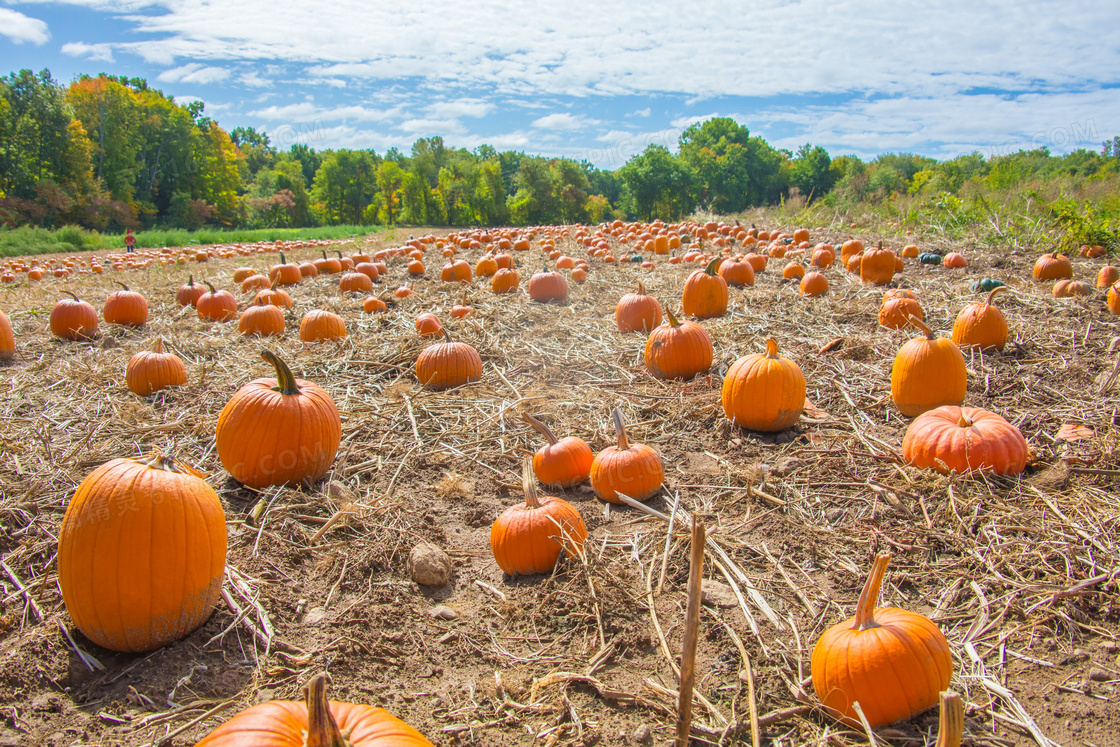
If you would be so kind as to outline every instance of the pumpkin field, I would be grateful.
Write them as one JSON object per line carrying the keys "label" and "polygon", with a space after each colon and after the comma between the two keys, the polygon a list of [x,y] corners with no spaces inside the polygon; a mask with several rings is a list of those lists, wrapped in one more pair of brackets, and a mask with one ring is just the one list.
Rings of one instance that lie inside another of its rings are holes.
{"label": "pumpkin field", "polygon": [[397,229],[352,240],[311,240],[12,258],[0,269],[0,745],[249,745],[254,728],[288,730],[269,744],[357,745],[665,745],[676,740],[683,680],[694,745],[1114,745],[1120,742],[1120,278],[1099,246],[1060,255],[1053,246],[993,251],[878,225],[791,225],[763,209],[746,216],[646,223],[449,230]]}

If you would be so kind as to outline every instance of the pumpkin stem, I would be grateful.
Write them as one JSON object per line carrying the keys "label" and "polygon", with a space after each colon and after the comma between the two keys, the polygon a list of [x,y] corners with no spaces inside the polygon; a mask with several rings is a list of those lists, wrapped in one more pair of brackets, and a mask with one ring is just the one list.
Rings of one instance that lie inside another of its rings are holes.
{"label": "pumpkin stem", "polygon": [[326,260],[328,259],[326,255],[325,250],[321,250],[321,254],[323,259]]}
{"label": "pumpkin stem", "polygon": [[526,412],[522,414],[523,418],[535,429],[545,437],[550,445],[557,444],[557,439],[549,427],[545,424]]}
{"label": "pumpkin stem", "polygon": [[778,346],[776,341],[772,338],[768,338],[766,344],[766,357],[770,359],[777,359]]}
{"label": "pumpkin stem", "polygon": [[854,616],[852,630],[865,630],[880,626],[875,620],[874,614],[884,576],[892,556],[889,552],[878,553],[858,602],[855,616]]}
{"label": "pumpkin stem", "polygon": [[326,674],[320,673],[311,678],[306,688],[306,703],[308,718],[307,734],[305,747],[344,747],[350,743],[343,737],[336,720],[330,709],[326,693]]}
{"label": "pumpkin stem", "polygon": [[204,283],[209,289],[210,294],[213,295],[217,292],[213,284],[208,281],[204,281]]}
{"label": "pumpkin stem", "polygon": [[681,326],[681,324],[670,309],[666,308],[666,314],[667,314],[670,326],[675,327]]}
{"label": "pumpkin stem", "polygon": [[296,395],[300,393],[300,389],[295,382],[295,378],[287,364],[268,349],[261,351],[261,357],[272,365],[275,369],[277,381],[277,386],[273,389],[285,395]]}
{"label": "pumpkin stem", "polygon": [[716,275],[718,266],[723,259],[724,258],[718,255],[707,264],[704,270],[705,273],[711,275]]}
{"label": "pumpkin stem", "polygon": [[963,409],[957,423],[960,427],[965,428],[973,426],[973,420],[963,413]]}
{"label": "pumpkin stem", "polygon": [[272,281],[269,286],[269,290],[274,291],[276,290],[279,279],[279,272],[276,276]]}
{"label": "pumpkin stem", "polygon": [[285,256],[283,250],[279,251],[280,263],[282,265],[287,264],[286,261]]}
{"label": "pumpkin stem", "polygon": [[985,306],[991,306],[994,298],[998,293],[1008,290],[1006,286],[997,286],[990,291],[985,302]]}
{"label": "pumpkin stem", "polygon": [[158,354],[162,353],[162,337],[156,337],[152,349],[154,353]]}
{"label": "pumpkin stem", "polygon": [[170,455],[165,455],[159,447],[153,447],[152,451],[144,465],[149,468],[162,470],[178,474],[187,474],[203,480],[210,475],[207,473],[200,472],[190,465],[180,461]]}
{"label": "pumpkin stem", "polygon": [[920,319],[914,316],[908,316],[908,322],[912,325],[918,327],[927,340],[934,340],[935,337],[930,327]]}
{"label": "pumpkin stem", "polygon": [[73,292],[66,290],[62,290],[61,293],[68,295],[75,301],[80,301],[80,300],[77,295]]}
{"label": "pumpkin stem", "polygon": [[440,332],[441,331],[444,338],[443,342],[448,343],[452,342],[449,334],[446,328],[441,328]]}
{"label": "pumpkin stem", "polygon": [[531,509],[540,508],[540,504],[532,468],[532,460],[526,457],[523,461],[523,472],[522,477],[525,502],[526,507]]}
{"label": "pumpkin stem", "polygon": [[189,275],[188,283],[188,287],[192,287],[192,289],[194,285],[193,280],[193,274]]}
{"label": "pumpkin stem", "polygon": [[623,451],[629,449],[629,441],[624,426],[622,413],[619,407],[615,407],[612,412],[612,417],[616,432],[618,448],[618,450]]}
{"label": "pumpkin stem", "polygon": [[938,738],[935,747],[960,747],[963,735],[964,719],[964,705],[960,695],[952,691],[941,691],[940,696],[940,708]]}
{"label": "pumpkin stem", "polygon": [[130,290],[128,286],[121,282],[117,281],[113,281],[114,283],[118,285],[126,291]]}
{"label": "pumpkin stem", "polygon": [[342,256],[341,252],[339,250],[335,250],[337,255],[338,255],[339,260],[341,261],[343,257]]}
{"label": "pumpkin stem", "polygon": [[638,279],[637,284],[637,295],[645,295],[646,291],[645,287],[642,281]]}

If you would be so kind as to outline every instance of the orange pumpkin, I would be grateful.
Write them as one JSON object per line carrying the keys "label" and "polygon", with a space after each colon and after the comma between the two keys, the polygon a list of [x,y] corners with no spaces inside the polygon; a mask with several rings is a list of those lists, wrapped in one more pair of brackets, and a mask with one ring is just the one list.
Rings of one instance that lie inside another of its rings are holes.
{"label": "orange pumpkin", "polygon": [[441,334],[442,330],[442,324],[439,319],[435,314],[429,312],[425,312],[418,315],[415,320],[415,326],[418,333],[422,336],[437,336]]}
{"label": "orange pumpkin", "polygon": [[79,299],[76,295],[68,291],[61,291],[72,298],[59,300],[52,308],[49,320],[49,324],[52,334],[61,338],[72,340],[91,339],[98,331],[98,318],[95,309],[88,303]]}
{"label": "orange pumpkin", "polygon": [[713,360],[713,343],[710,335],[703,326],[689,321],[679,322],[671,310],[666,310],[668,321],[652,331],[647,339],[644,354],[646,368],[654,378],[688,380],[710,368]]}
{"label": "orange pumpkin", "polygon": [[441,280],[447,282],[470,282],[473,276],[470,265],[465,261],[461,259],[450,262],[441,269]]}
{"label": "orange pumpkin", "polygon": [[755,271],[750,262],[730,259],[724,261],[719,265],[717,273],[726,281],[727,285],[736,287],[753,286],[755,282]]}
{"label": "orange pumpkin", "polygon": [[956,318],[952,332],[952,341],[962,347],[994,348],[1003,351],[1008,335],[1008,324],[1002,311],[992,303],[996,295],[1007,290],[1006,286],[998,286],[989,292],[986,302],[972,302],[960,311]]}
{"label": "orange pumpkin", "polygon": [[259,301],[255,304],[250,306],[241,314],[238,324],[239,333],[244,336],[269,336],[283,334],[285,327],[284,315],[280,307],[267,304]]}
{"label": "orange pumpkin", "polygon": [[877,248],[873,247],[863,253],[860,260],[859,271],[861,281],[882,285],[889,283],[893,277],[896,267],[896,257],[893,251],[883,248],[881,241]]}
{"label": "orange pumpkin", "polygon": [[1056,298],[1079,297],[1089,296],[1092,292],[1092,288],[1086,282],[1064,279],[1056,282],[1052,290],[1052,295]]}
{"label": "orange pumpkin", "polygon": [[477,351],[469,344],[451,340],[446,330],[443,330],[444,340],[426,348],[419,354],[415,366],[417,378],[423,386],[437,391],[460,386],[480,379],[482,372],[482,361]]}
{"label": "orange pumpkin", "polygon": [[568,436],[558,440],[549,427],[529,414],[524,412],[523,418],[549,442],[536,451],[532,461],[533,470],[538,480],[545,486],[567,488],[578,484],[589,478],[593,454],[588,443],[575,436]]}
{"label": "orange pumpkin", "polygon": [[765,353],[758,353],[741,357],[729,367],[723,381],[721,399],[725,416],[738,426],[751,430],[766,432],[785,431],[799,420],[805,404],[806,386],[804,376],[796,363],[779,356],[777,342],[772,338],[767,340]]}
{"label": "orange pumpkin", "polygon": [[227,533],[222,505],[215,492],[194,469],[158,452],[145,459],[121,458],[102,464],[82,481],[67,506],[59,535],[58,578],[65,606],[78,629],[93,643],[115,651],[135,653],[153,650],[189,634],[208,620],[218,599],[224,574]]}
{"label": "orange pumpkin", "polygon": [[902,449],[903,458],[916,467],[936,470],[942,472],[961,472],[982,471],[1005,475],[1015,475],[1023,472],[1028,458],[1028,446],[1020,431],[1000,416],[982,409],[947,405],[923,413],[910,423],[903,440]]}
{"label": "orange pumpkin", "polygon": [[1072,278],[1072,266],[1069,258],[1058,252],[1054,252],[1040,256],[1032,268],[1032,274],[1035,279],[1042,282],[1067,278]]}
{"label": "orange pumpkin", "polygon": [[381,708],[368,705],[326,700],[326,675],[319,674],[312,677],[306,688],[306,701],[269,701],[243,711],[202,739],[194,747],[319,747],[433,747],[420,732]]}
{"label": "orange pumpkin", "polygon": [[631,444],[626,434],[621,411],[617,407],[611,412],[616,433],[617,445],[605,448],[594,457],[590,472],[590,483],[596,495],[604,501],[619,504],[624,503],[617,497],[620,493],[639,501],[645,501],[659,492],[664,480],[664,470],[659,453],[652,447],[642,444]]}
{"label": "orange pumpkin", "polygon": [[532,300],[543,303],[555,301],[562,302],[566,300],[568,293],[567,281],[561,273],[544,269],[540,272],[533,274],[528,281],[527,288],[528,295]]}
{"label": "orange pumpkin", "polygon": [[587,535],[585,523],[575,507],[558,497],[539,498],[527,458],[523,464],[524,502],[507,508],[493,523],[490,537],[492,553],[500,568],[509,576],[526,575],[551,572],[555,567],[562,551],[577,552],[581,550]]}
{"label": "orange pumpkin", "polygon": [[295,285],[302,281],[303,275],[297,264],[293,263],[288,263],[285,258],[283,251],[279,252],[280,264],[272,266],[269,272],[269,278],[270,284],[275,281],[282,286]]}
{"label": "orange pumpkin", "polygon": [[146,300],[142,294],[130,290],[125,284],[117,282],[123,289],[112,293],[106,298],[102,315],[106,323],[117,324],[128,326],[143,326],[148,320],[148,308]]}
{"label": "orange pumpkin", "polygon": [[299,337],[302,342],[318,342],[340,340],[347,337],[347,330],[344,320],[338,315],[328,311],[315,309],[306,313],[301,320],[299,333]]}
{"label": "orange pumpkin", "polygon": [[919,301],[913,297],[895,297],[885,298],[881,305],[878,315],[878,321],[881,326],[893,329],[902,329],[909,326],[911,316],[924,321],[924,312]]}
{"label": "orange pumpkin", "polygon": [[804,277],[805,273],[804,266],[795,261],[791,261],[783,268],[782,275],[783,279],[797,279],[799,280]]}
{"label": "orange pumpkin", "polygon": [[253,301],[252,305],[260,304],[276,306],[282,308],[291,309],[293,305],[293,301],[288,293],[278,287],[278,279],[273,281],[269,288],[258,291]]}
{"label": "orange pumpkin", "polygon": [[15,354],[15,343],[14,334],[8,317],[0,310],[0,360],[9,360],[13,358]]}
{"label": "orange pumpkin", "polygon": [[1101,288],[1108,288],[1120,280],[1120,268],[1111,265],[1107,265],[1098,272],[1096,287]]}
{"label": "orange pumpkin", "polygon": [[256,488],[318,480],[326,473],[334,459],[341,437],[341,420],[331,396],[316,384],[295,378],[287,365],[271,351],[265,349],[260,355],[275,368],[276,377],[255,379],[241,387],[226,404],[219,417],[216,432],[216,447],[220,461],[233,478],[252,488]]}
{"label": "orange pumpkin", "polygon": [[386,311],[387,307],[384,301],[379,298],[374,296],[370,296],[363,301],[363,310],[367,313],[376,313]]}
{"label": "orange pumpkin", "polygon": [[167,387],[184,385],[187,379],[185,367],[181,359],[172,353],[162,353],[162,339],[157,337],[154,343],[152,351],[139,351],[131,357],[126,368],[126,382],[129,390],[140,396],[149,396],[155,392]]}
{"label": "orange pumpkin", "polygon": [[216,290],[213,285],[207,282],[208,292],[199,297],[195,305],[196,311],[200,319],[207,321],[218,321],[223,322],[232,320],[237,314],[237,302],[235,297],[226,290]]}
{"label": "orange pumpkin", "polygon": [[967,373],[965,361],[959,347],[951,339],[935,337],[931,329],[922,321],[912,317],[911,324],[919,328],[923,335],[906,342],[896,355],[891,371],[891,387],[892,397],[899,410],[908,417],[914,417],[926,411],[945,405],[960,405],[965,398],[967,387]]}
{"label": "orange pumpkin", "polygon": [[660,303],[654,298],[646,294],[644,284],[639,280],[637,284],[637,292],[623,295],[617,304],[615,314],[617,327],[621,332],[648,331],[652,330],[660,324],[662,319],[662,309]]}
{"label": "orange pumpkin", "polygon": [[682,295],[682,308],[685,315],[701,319],[719,317],[726,314],[728,299],[728,286],[726,281],[717,274],[717,268],[721,260],[719,256],[710,261],[704,269],[693,271],[686,281]]}
{"label": "orange pumpkin", "polygon": [[373,290],[373,283],[370,277],[365,273],[347,271],[342,274],[339,281],[339,290],[343,293],[367,293]]}
{"label": "orange pumpkin", "polygon": [[510,293],[515,291],[519,286],[519,276],[515,269],[507,267],[500,267],[493,275],[491,281],[491,288],[494,293]]}
{"label": "orange pumpkin", "polygon": [[800,282],[799,289],[800,294],[813,297],[823,295],[828,291],[829,285],[828,279],[822,273],[815,271],[810,271],[804,275]]}
{"label": "orange pumpkin", "polygon": [[182,285],[177,292],[176,297],[177,303],[181,306],[195,306],[199,297],[206,292],[206,288],[200,284],[194,284],[193,279],[193,275],[190,275],[187,283]]}
{"label": "orange pumpkin", "polygon": [[858,602],[855,616],[828,629],[816,643],[811,658],[813,689],[829,713],[858,729],[860,724],[852,704],[858,702],[870,726],[876,728],[915,716],[937,704],[940,692],[948,688],[953,668],[948,642],[936,624],[921,614],[895,608],[875,609],[881,586],[891,556],[882,552],[876,559]]}
{"label": "orange pumpkin", "polygon": [[1120,282],[1117,282],[1110,287],[1106,296],[1106,304],[1111,313],[1120,315]]}
{"label": "orange pumpkin", "polygon": [[942,265],[947,268],[954,269],[963,268],[967,267],[967,261],[963,255],[958,252],[949,252],[942,258]]}

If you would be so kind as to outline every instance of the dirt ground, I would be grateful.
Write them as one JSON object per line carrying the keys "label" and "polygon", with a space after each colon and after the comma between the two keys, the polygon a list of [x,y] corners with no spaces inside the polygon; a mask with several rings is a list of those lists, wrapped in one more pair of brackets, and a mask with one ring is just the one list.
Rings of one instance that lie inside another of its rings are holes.
{"label": "dirt ground", "polygon": [[[978,277],[997,277],[1012,288],[999,299],[1013,337],[1004,353],[969,355],[968,404],[999,412],[1023,431],[1035,458],[1022,478],[947,477],[904,466],[898,456],[907,421],[889,401],[893,354],[913,333],[879,328],[876,313],[883,292],[834,266],[827,297],[801,298],[776,259],[751,288],[732,289],[728,316],[703,322],[715,341],[712,372],[685,383],[657,381],[642,366],[643,335],[616,331],[614,303],[640,279],[664,305],[679,309],[681,288],[695,266],[592,261],[589,276],[562,304],[533,304],[522,289],[543,258],[537,243],[519,259],[522,291],[495,297],[487,283],[442,284],[434,248],[413,296],[374,316],[337,290],[337,276],[321,275],[288,289],[296,302],[280,339],[240,338],[235,324],[206,324],[173,300],[188,273],[234,291],[233,269],[246,264],[266,270],[276,254],[5,285],[0,299],[18,335],[17,359],[0,368],[0,745],[188,745],[250,704],[297,698],[313,673],[328,671],[333,699],[380,704],[440,745],[668,744],[674,736],[677,678],[689,553],[683,521],[667,542],[667,525],[630,507],[606,506],[584,486],[563,492],[589,526],[585,558],[566,558],[553,575],[505,578],[491,556],[487,537],[494,517],[520,498],[520,464],[542,441],[518,416],[527,409],[562,435],[580,435],[597,451],[613,443],[610,409],[622,408],[632,440],[657,447],[666,467],[665,489],[647,505],[668,515],[675,505],[705,519],[716,547],[704,569],[712,600],[702,611],[694,723],[696,743],[751,744],[751,709],[757,714],[763,745],[855,745],[869,740],[824,714],[808,680],[811,647],[826,628],[850,616],[876,551],[894,553],[881,603],[921,612],[936,621],[951,642],[954,687],[967,700],[966,744],[1120,745],[1120,623],[1118,382],[1112,381],[1120,324],[1105,307],[1103,290],[1086,299],[1058,299],[1029,276],[1036,254],[996,255],[961,246],[970,267],[955,271],[910,260],[892,285],[916,288],[931,327],[946,336]],[[55,559],[60,520],[77,483],[104,460],[145,453],[155,446],[205,471],[223,501],[229,530],[226,596],[199,631],[149,655],[120,655],[91,644],[73,625],[61,601]],[[258,354],[266,346],[332,394],[343,419],[343,441],[329,476],[315,485],[253,491],[236,484],[221,467],[213,443],[218,412],[241,384],[272,372]],[[719,405],[720,376],[738,356],[760,351],[771,335],[804,373],[813,407],[791,431],[770,437],[731,428]],[[142,330],[106,325],[91,343],[51,339],[46,316],[65,288],[100,306],[118,278],[147,295],[151,320]],[[412,320],[421,310],[435,310],[455,338],[475,345],[485,365],[481,381],[443,394],[424,391],[412,372],[421,341]],[[129,394],[124,381],[125,362],[157,335],[187,363],[189,385],[144,399]],[[421,541],[446,549],[455,564],[450,584],[432,589],[411,582],[405,559]],[[314,307],[342,314],[350,334],[343,344],[303,345],[297,336],[299,318]],[[933,745],[938,716],[933,711],[876,732],[879,745]],[[340,248],[345,252],[394,246],[408,236],[386,232]],[[1073,443],[1055,437],[1065,423],[1084,424],[1093,435]],[[1104,260],[1073,259],[1076,277],[1092,282]],[[377,291],[390,291],[407,280],[398,258]],[[475,313],[456,322],[446,312],[466,294]],[[844,240],[847,230],[816,230],[812,240]],[[859,234],[901,249],[905,237]],[[587,252],[567,238],[557,248],[574,257]],[[318,251],[297,248],[288,258],[310,260]]]}

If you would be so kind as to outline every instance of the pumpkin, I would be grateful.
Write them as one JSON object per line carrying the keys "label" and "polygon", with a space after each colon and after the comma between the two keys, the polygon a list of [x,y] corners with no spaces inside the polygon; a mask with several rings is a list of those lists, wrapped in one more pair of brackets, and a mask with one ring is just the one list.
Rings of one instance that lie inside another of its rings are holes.
{"label": "pumpkin", "polygon": [[363,301],[363,311],[367,313],[375,313],[387,311],[387,307],[384,301],[375,296],[370,296]]}
{"label": "pumpkin", "polygon": [[256,269],[247,267],[236,268],[233,274],[233,281],[239,284],[249,277],[257,274]]}
{"label": "pumpkin", "polygon": [[942,264],[945,268],[955,269],[967,267],[967,260],[963,255],[957,252],[949,252],[943,257]]}
{"label": "pumpkin", "polygon": [[376,265],[371,262],[365,261],[355,263],[354,272],[366,275],[371,281],[375,281],[379,280],[380,274],[379,270]]}
{"label": "pumpkin", "polygon": [[489,277],[495,274],[499,267],[492,254],[486,254],[481,257],[476,264],[474,270],[474,274],[481,277]]}
{"label": "pumpkin", "polygon": [[519,286],[519,276],[515,269],[504,267],[500,267],[493,275],[491,281],[491,288],[494,293],[509,293],[515,291]]}
{"label": "pumpkin", "polygon": [[558,497],[539,498],[530,466],[530,460],[525,459],[523,465],[524,502],[507,508],[493,523],[490,536],[491,548],[495,560],[504,573],[513,576],[553,572],[562,550],[579,553],[586,539],[587,530],[579,511],[569,503]]}
{"label": "pumpkin", "polygon": [[450,262],[443,267],[440,272],[441,280],[447,282],[467,282],[471,281],[473,277],[471,267],[465,260],[459,259]]}
{"label": "pumpkin", "polygon": [[275,368],[276,378],[258,378],[242,386],[227,403],[219,416],[216,432],[216,447],[220,461],[232,477],[248,487],[257,488],[317,480],[326,473],[334,459],[341,437],[341,421],[334,402],[326,391],[311,382],[295,378],[287,365],[271,351],[265,349],[260,355]]}
{"label": "pumpkin", "polygon": [[126,368],[126,382],[129,390],[140,396],[149,396],[155,392],[170,386],[183,386],[187,379],[185,365],[174,353],[162,353],[162,339],[157,337],[154,343],[152,351],[139,351],[131,357]]}
{"label": "pumpkin", "polygon": [[891,288],[884,292],[882,299],[883,303],[894,298],[904,298],[917,300],[918,296],[912,289],[906,288]]}
{"label": "pumpkin", "polygon": [[1106,264],[1098,273],[1096,285],[1097,288],[1106,288],[1120,281],[1120,268]]}
{"label": "pumpkin", "polygon": [[340,251],[335,250],[340,266],[340,270],[344,272],[346,271],[353,270],[355,266],[355,261],[349,257],[343,257]]}
{"label": "pumpkin", "polygon": [[261,336],[281,335],[285,329],[284,314],[280,307],[271,305],[259,301],[253,305],[249,306],[240,316],[238,324],[239,334],[246,336],[252,335]]}
{"label": "pumpkin", "polygon": [[767,340],[765,353],[756,353],[739,358],[728,369],[722,385],[721,400],[725,416],[738,426],[751,430],[766,432],[775,432],[787,430],[798,421],[805,406],[806,384],[803,374],[797,364],[778,355],[778,344],[772,338]]}
{"label": "pumpkin", "polygon": [[571,273],[572,280],[578,283],[583,283],[587,277],[587,271],[586,267],[580,266],[576,266]]}
{"label": "pumpkin", "polygon": [[645,366],[651,375],[659,379],[669,379],[688,380],[710,368],[713,360],[713,343],[710,335],[703,326],[690,321],[680,322],[670,310],[666,310],[668,321],[655,329],[648,337],[644,353]]}
{"label": "pumpkin", "polygon": [[15,340],[13,330],[7,316],[0,310],[0,360],[9,360],[15,357]]}
{"label": "pumpkin", "polygon": [[967,375],[965,361],[959,347],[951,339],[935,337],[931,329],[921,320],[911,317],[911,324],[919,328],[923,336],[912,339],[902,346],[895,357],[891,374],[891,387],[892,397],[899,410],[908,417],[914,417],[926,411],[945,405],[959,405],[963,402],[967,388]]}
{"label": "pumpkin", "polygon": [[195,747],[318,747],[433,747],[420,732],[379,707],[327,700],[325,674],[316,674],[307,684],[305,702],[289,701],[268,701],[241,712],[202,739]]}
{"label": "pumpkin", "polygon": [[298,266],[303,278],[312,277],[316,277],[319,273],[318,269],[311,262],[301,262]]}
{"label": "pumpkin", "polygon": [[353,272],[347,271],[342,274],[339,281],[339,290],[343,293],[367,293],[373,290],[373,283],[368,275],[358,272]]}
{"label": "pumpkin", "polygon": [[881,326],[893,329],[902,329],[908,326],[912,317],[924,320],[924,312],[919,301],[913,298],[903,297],[893,297],[883,300],[878,315],[878,321]]}
{"label": "pumpkin", "polygon": [[419,258],[414,258],[409,260],[406,267],[408,274],[415,277],[423,275],[426,270],[425,266]]}
{"label": "pumpkin", "polygon": [[52,308],[49,319],[49,324],[52,334],[58,337],[71,340],[89,339],[98,332],[98,316],[94,308],[88,303],[79,299],[76,295],[68,291],[61,291],[72,298],[59,300]]}
{"label": "pumpkin", "polygon": [[208,292],[201,295],[195,305],[199,318],[205,321],[218,321],[223,322],[231,320],[237,316],[237,302],[235,297],[229,292],[225,290],[216,290],[213,285],[207,282]]}
{"label": "pumpkin", "polygon": [[811,265],[818,268],[825,269],[832,266],[835,261],[835,252],[831,244],[823,243],[816,246],[811,256]]}
{"label": "pumpkin", "polygon": [[1082,297],[1091,295],[1092,289],[1086,282],[1064,279],[1056,282],[1053,287],[1052,294],[1055,298],[1062,298],[1079,296]]}
{"label": "pumpkin", "polygon": [[851,257],[860,255],[865,249],[864,244],[859,239],[850,239],[841,244],[841,261],[846,267]]}
{"label": "pumpkin", "polygon": [[994,288],[1004,286],[1004,282],[994,278],[988,277],[975,281],[970,285],[970,289],[974,292],[982,292],[986,293],[994,289]]}
{"label": "pumpkin", "polygon": [[117,324],[128,326],[143,326],[148,320],[148,308],[146,300],[142,294],[130,290],[125,284],[117,282],[123,289],[112,293],[107,297],[104,305],[102,315],[106,323]]}
{"label": "pumpkin", "polygon": [[901,252],[901,256],[905,258],[917,258],[920,252],[917,246],[913,244],[909,244],[904,246]]}
{"label": "pumpkin", "polygon": [[469,344],[451,340],[446,330],[443,331],[444,340],[426,348],[418,355],[415,367],[417,378],[423,386],[438,391],[463,385],[480,379],[482,372],[482,361],[477,351]]}
{"label": "pumpkin", "polygon": [[260,274],[254,274],[244,279],[240,285],[242,293],[248,293],[253,291],[257,291],[270,288],[273,282],[267,276]]}
{"label": "pumpkin", "polygon": [[181,285],[176,294],[176,301],[181,306],[190,306],[194,307],[199,297],[206,293],[206,288],[199,284],[194,284],[193,279],[193,275],[189,275],[188,283]]}
{"label": "pumpkin", "polygon": [[1111,313],[1116,314],[1120,314],[1120,282],[1117,282],[1110,287],[1106,296],[1106,304]]}
{"label": "pumpkin", "polygon": [[813,297],[823,295],[828,291],[829,285],[827,277],[822,273],[815,271],[810,271],[803,276],[799,285],[799,294]]}
{"label": "pumpkin", "polygon": [[395,298],[399,299],[403,299],[413,295],[414,291],[410,286],[401,286],[396,289],[393,294]]}
{"label": "pumpkin", "polygon": [[455,319],[461,319],[470,315],[473,311],[473,307],[470,306],[464,293],[464,297],[461,303],[452,306],[449,312],[450,316]]}
{"label": "pumpkin", "polygon": [[946,472],[984,471],[1004,475],[1016,475],[1024,470],[1028,457],[1028,446],[1020,431],[997,414],[976,408],[947,405],[923,413],[910,423],[903,440],[902,449],[903,458],[916,467]]}
{"label": "pumpkin", "polygon": [[815,645],[811,657],[811,671],[814,690],[829,713],[858,728],[860,723],[852,704],[858,702],[870,726],[875,729],[914,716],[937,704],[940,692],[948,687],[953,667],[948,642],[936,624],[921,614],[895,608],[875,608],[881,585],[891,556],[888,552],[877,556],[852,618],[831,627],[822,634]]}
{"label": "pumpkin", "polygon": [[960,311],[954,323],[952,334],[952,341],[960,346],[1003,349],[1008,336],[1008,327],[1006,319],[1002,311],[992,303],[996,295],[1007,290],[1006,286],[1000,285],[990,291],[985,302],[972,302]]}
{"label": "pumpkin", "polygon": [[753,286],[755,282],[755,270],[750,262],[728,259],[719,264],[717,274],[724,279],[728,286],[740,287],[747,286]]}
{"label": "pumpkin", "polygon": [[66,608],[77,628],[93,643],[115,651],[135,653],[153,650],[191,633],[209,618],[218,599],[224,574],[227,532],[221,502],[212,488],[189,466],[156,452],[145,459],[117,458],[99,466],[81,482],[67,506],[59,534],[58,581]]}
{"label": "pumpkin", "polygon": [[302,317],[299,332],[299,337],[302,342],[309,343],[343,339],[347,337],[347,330],[344,320],[338,315],[328,311],[315,309],[308,312]]}
{"label": "pumpkin", "polygon": [[588,443],[575,436],[568,436],[558,440],[547,425],[525,412],[522,417],[547,440],[546,444],[536,451],[532,461],[533,470],[538,480],[546,486],[565,488],[579,484],[589,477],[593,454]]}
{"label": "pumpkin", "polygon": [[442,329],[442,325],[439,319],[435,314],[429,312],[425,312],[418,315],[415,320],[415,326],[418,333],[422,336],[440,336]]}
{"label": "pumpkin", "polygon": [[274,280],[279,285],[284,286],[295,285],[302,281],[303,275],[297,264],[293,263],[288,263],[285,258],[283,251],[279,251],[280,263],[270,268],[269,277],[270,285]]}
{"label": "pumpkin", "polygon": [[920,263],[924,265],[938,265],[942,264],[943,260],[942,256],[940,254],[933,252],[922,252],[918,258]]}
{"label": "pumpkin", "polygon": [[796,261],[791,261],[783,268],[782,275],[783,279],[795,279],[799,280],[804,277],[805,271],[804,266]]}
{"label": "pumpkin", "polygon": [[658,493],[664,481],[664,470],[659,453],[652,447],[642,444],[631,444],[627,436],[620,408],[616,408],[611,412],[618,444],[604,449],[593,458],[589,476],[591,486],[598,498],[611,503],[621,504],[619,493],[639,501],[645,501]]}
{"label": "pumpkin", "polygon": [[541,272],[533,274],[528,281],[527,290],[529,297],[534,301],[545,303],[556,301],[562,302],[567,298],[568,292],[567,281],[561,273],[543,268]]}
{"label": "pumpkin", "polygon": [[884,285],[890,282],[895,272],[896,266],[896,257],[893,251],[883,248],[881,241],[877,248],[873,247],[867,250],[861,255],[859,273],[862,282]]}
{"label": "pumpkin", "polygon": [[717,257],[710,261],[704,269],[693,271],[686,281],[682,295],[682,308],[685,315],[702,319],[724,316],[726,312],[728,301],[728,289],[727,282],[715,272],[721,259]]}
{"label": "pumpkin", "polygon": [[278,287],[278,278],[274,280],[269,288],[258,291],[253,301],[253,305],[260,304],[277,306],[282,308],[291,309],[293,305],[293,301],[288,293]]}
{"label": "pumpkin", "polygon": [[1032,268],[1032,275],[1036,280],[1042,282],[1067,278],[1072,278],[1072,266],[1069,258],[1058,252],[1054,252],[1040,256]]}
{"label": "pumpkin", "polygon": [[342,268],[340,259],[332,258],[327,257],[325,250],[321,250],[322,258],[313,262],[313,264],[319,272],[326,274],[333,274],[341,272]]}
{"label": "pumpkin", "polygon": [[648,331],[652,330],[660,324],[662,319],[662,309],[660,303],[654,298],[646,294],[644,284],[639,280],[637,284],[637,292],[623,295],[616,305],[615,317],[617,327],[621,332]]}

